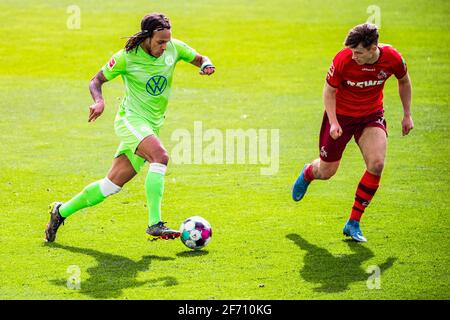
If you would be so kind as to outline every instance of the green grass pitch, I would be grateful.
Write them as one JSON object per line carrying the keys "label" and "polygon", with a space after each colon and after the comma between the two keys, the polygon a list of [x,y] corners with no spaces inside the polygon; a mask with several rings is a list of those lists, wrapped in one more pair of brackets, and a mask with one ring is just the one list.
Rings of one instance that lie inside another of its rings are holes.
{"label": "green grass pitch", "polygon": [[[180,1],[47,1],[3,0],[0,4],[0,108],[1,156],[0,173],[0,299],[450,299],[449,146],[450,5],[448,1],[312,1],[288,0],[272,1],[204,0]],[[107,60],[124,45],[125,37],[137,32],[142,15],[154,11],[166,13],[172,20],[173,34],[212,59],[218,69],[214,77],[199,77],[197,68],[180,62],[175,73],[173,91],[161,137],[169,152],[176,146],[170,135],[182,127],[193,133],[194,121],[201,121],[204,129],[279,129],[279,169],[275,175],[260,175],[261,164],[170,164],[166,179],[162,218],[175,228],[188,216],[201,215],[211,223],[214,234],[211,243],[200,252],[189,251],[179,240],[150,242],[146,238],[147,211],[145,207],[144,180],[147,167],[119,193],[98,206],[84,210],[67,219],[53,245],[43,244],[44,227],[48,220],[47,205],[54,200],[66,201],[88,184],[105,176],[118,143],[112,124],[123,88],[120,78],[105,85],[106,112],[93,124],[88,122],[89,80]],[[323,110],[321,94],[326,73],[334,54],[341,49],[347,30],[371,17],[368,7],[375,4],[381,11],[380,41],[394,45],[407,61],[413,85],[413,116],[416,128],[405,138],[401,134],[402,109],[394,77],[387,82],[384,99],[389,132],[387,160],[381,186],[363,218],[362,229],[369,242],[362,245],[346,241],[342,233],[364,165],[356,144],[350,142],[337,175],[332,180],[314,182],[300,204],[290,199],[290,188],[303,164],[318,156],[318,134]],[[69,29],[66,25],[72,14],[67,8],[75,3],[81,10],[80,29]],[[81,281],[79,288],[67,286],[67,281],[78,276]]]}

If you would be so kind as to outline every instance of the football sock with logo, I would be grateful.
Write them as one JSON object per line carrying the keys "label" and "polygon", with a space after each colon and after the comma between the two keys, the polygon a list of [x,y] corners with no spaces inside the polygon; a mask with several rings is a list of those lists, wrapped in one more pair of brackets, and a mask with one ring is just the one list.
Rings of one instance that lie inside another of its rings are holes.
{"label": "football sock with logo", "polygon": [[82,191],[70,200],[62,205],[59,209],[60,215],[65,218],[78,211],[84,208],[88,207],[93,206],[101,202],[107,197],[120,191],[121,187],[117,186],[106,177],[104,179],[94,182],[85,187]]}
{"label": "football sock with logo", "polygon": [[304,174],[304,177],[305,181],[310,182],[315,179],[315,178],[312,171],[313,170],[313,166],[314,165],[310,164],[306,167]]}
{"label": "football sock with logo", "polygon": [[377,190],[378,189],[381,176],[374,175],[366,170],[360,181],[356,191],[354,204],[350,216],[350,220],[355,220],[360,221],[362,215],[365,209],[369,204]]}
{"label": "football sock with logo", "polygon": [[151,163],[145,182],[145,188],[147,199],[147,204],[149,212],[149,226],[156,224],[161,221],[161,203],[163,195],[164,189],[164,177],[167,169],[166,165],[158,163]]}

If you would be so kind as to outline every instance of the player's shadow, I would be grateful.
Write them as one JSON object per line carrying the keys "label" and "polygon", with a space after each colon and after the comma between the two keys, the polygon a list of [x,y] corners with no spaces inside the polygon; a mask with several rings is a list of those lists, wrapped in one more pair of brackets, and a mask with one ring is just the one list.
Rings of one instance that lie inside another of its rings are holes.
{"label": "player's shadow", "polygon": [[[160,257],[152,255],[144,256],[137,262],[126,257],[101,252],[96,250],[62,245],[52,242],[49,246],[69,251],[74,253],[87,255],[97,259],[97,265],[87,269],[89,276],[88,278],[81,273],[80,278],[81,281],[79,291],[81,293],[97,299],[117,298],[121,296],[123,289],[137,287],[145,285],[152,286],[173,286],[178,284],[176,278],[172,277],[162,277],[146,281],[137,281],[136,279],[138,272],[146,271],[150,268],[151,261],[158,260],[162,261],[175,260],[171,257]],[[67,281],[70,276],[69,272],[66,279],[57,279],[49,281],[54,284],[63,286],[67,286]]]}
{"label": "player's shadow", "polygon": [[[286,237],[297,245],[301,250],[305,250],[306,254],[303,261],[304,265],[300,272],[301,277],[305,280],[312,283],[317,283],[319,286],[314,289],[317,292],[322,292],[331,293],[344,291],[348,289],[350,284],[355,282],[368,281],[370,274],[365,271],[362,267],[362,263],[374,257],[373,252],[362,244],[351,241],[346,241],[353,254],[333,255],[325,249],[310,243],[297,234],[289,234]],[[391,256],[382,264],[378,266],[381,273],[390,268],[397,259]]]}

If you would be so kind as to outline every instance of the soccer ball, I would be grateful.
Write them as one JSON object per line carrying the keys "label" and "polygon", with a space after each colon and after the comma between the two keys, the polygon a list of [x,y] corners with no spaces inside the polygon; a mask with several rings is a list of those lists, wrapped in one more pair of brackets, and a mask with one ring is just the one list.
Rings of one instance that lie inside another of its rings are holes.
{"label": "soccer ball", "polygon": [[211,241],[212,231],[210,224],[203,218],[199,216],[194,216],[189,218],[188,218],[181,224],[180,229],[181,236],[180,237],[181,240],[188,248],[196,250],[200,249],[207,245]]}

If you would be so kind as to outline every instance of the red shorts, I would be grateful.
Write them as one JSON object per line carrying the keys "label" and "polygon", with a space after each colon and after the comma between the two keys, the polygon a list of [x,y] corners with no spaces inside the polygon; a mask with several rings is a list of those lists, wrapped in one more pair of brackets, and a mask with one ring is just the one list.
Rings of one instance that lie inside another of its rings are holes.
{"label": "red shorts", "polygon": [[335,140],[330,135],[330,126],[326,111],[324,114],[322,125],[320,132],[320,143],[319,141],[320,156],[321,160],[328,162],[332,162],[340,160],[348,142],[349,142],[353,135],[357,144],[365,127],[380,127],[387,133],[387,125],[384,116],[384,111],[382,110],[373,114],[363,117],[358,118],[340,115],[337,115],[337,119],[343,131],[341,136]]}

